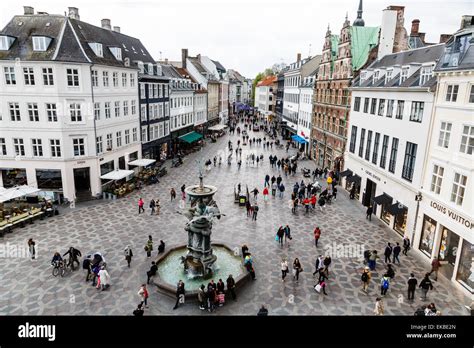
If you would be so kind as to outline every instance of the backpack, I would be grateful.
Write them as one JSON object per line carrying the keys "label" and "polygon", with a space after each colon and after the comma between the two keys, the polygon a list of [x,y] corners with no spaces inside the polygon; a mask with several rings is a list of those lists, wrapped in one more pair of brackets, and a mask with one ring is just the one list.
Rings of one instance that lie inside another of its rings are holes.
{"label": "backpack", "polygon": [[389,285],[389,283],[388,279],[383,279],[382,288],[384,289],[388,289]]}
{"label": "backpack", "polygon": [[367,282],[369,277],[368,276],[367,272],[364,272],[361,277],[361,279],[363,282]]}

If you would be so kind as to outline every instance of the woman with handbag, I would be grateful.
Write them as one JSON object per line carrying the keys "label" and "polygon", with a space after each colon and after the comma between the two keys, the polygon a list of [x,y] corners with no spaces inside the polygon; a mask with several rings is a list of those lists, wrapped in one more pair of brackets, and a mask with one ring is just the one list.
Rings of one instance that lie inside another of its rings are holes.
{"label": "woman with handbag", "polygon": [[284,281],[284,280],[288,272],[288,261],[284,259],[283,259],[281,263],[282,280],[283,283]]}
{"label": "woman with handbag", "polygon": [[303,270],[302,267],[298,258],[295,258],[293,265],[293,280],[296,280],[297,284],[299,280],[299,272],[300,274]]}

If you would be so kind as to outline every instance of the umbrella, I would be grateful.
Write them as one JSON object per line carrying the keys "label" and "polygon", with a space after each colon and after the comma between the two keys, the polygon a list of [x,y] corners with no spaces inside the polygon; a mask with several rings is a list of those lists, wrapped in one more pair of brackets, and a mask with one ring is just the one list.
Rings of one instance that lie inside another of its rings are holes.
{"label": "umbrella", "polygon": [[39,192],[40,190],[36,188],[25,185],[21,185],[23,186],[16,186],[12,188],[10,188],[0,192],[0,202],[3,202],[11,200],[17,198],[33,194]]}
{"label": "umbrella", "polygon": [[133,170],[121,170],[117,169],[101,176],[100,178],[102,179],[113,180],[119,180],[124,178],[135,173],[134,172]]}

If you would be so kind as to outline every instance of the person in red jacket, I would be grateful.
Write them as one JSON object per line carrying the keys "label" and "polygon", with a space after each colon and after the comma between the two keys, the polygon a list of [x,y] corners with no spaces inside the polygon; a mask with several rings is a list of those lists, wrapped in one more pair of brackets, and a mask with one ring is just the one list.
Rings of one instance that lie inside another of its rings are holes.
{"label": "person in red jacket", "polygon": [[317,202],[316,195],[312,195],[310,199],[310,202],[313,209],[315,209],[315,206]]}
{"label": "person in red jacket", "polygon": [[319,227],[316,227],[314,231],[315,246],[317,247],[318,245],[318,241],[321,235],[321,231]]}
{"label": "person in red jacket", "polygon": [[142,198],[140,198],[138,202],[139,211],[139,215],[141,212],[145,212],[144,206],[144,202]]}
{"label": "person in red jacket", "polygon": [[263,192],[264,201],[266,202],[268,199],[269,191],[267,187],[264,188],[262,194]]}

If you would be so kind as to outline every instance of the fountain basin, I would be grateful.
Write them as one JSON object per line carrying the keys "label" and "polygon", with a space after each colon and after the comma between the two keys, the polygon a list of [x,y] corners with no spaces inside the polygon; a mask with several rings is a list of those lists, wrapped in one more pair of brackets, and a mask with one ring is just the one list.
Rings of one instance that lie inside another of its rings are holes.
{"label": "fountain basin", "polygon": [[173,246],[167,249],[164,254],[160,255],[156,261],[158,269],[153,281],[160,291],[174,297],[176,296],[176,287],[179,280],[181,280],[185,283],[186,299],[197,298],[198,290],[202,283],[206,286],[212,278],[216,284],[220,278],[225,284],[227,278],[231,273],[236,283],[236,288],[238,288],[251,279],[250,275],[243,266],[243,258],[239,255],[235,255],[233,250],[224,243],[212,243],[213,253],[218,258],[214,265],[216,269],[213,273],[212,277],[207,279],[200,277],[190,279],[185,272],[180,258],[187,255],[188,250],[186,245]]}

